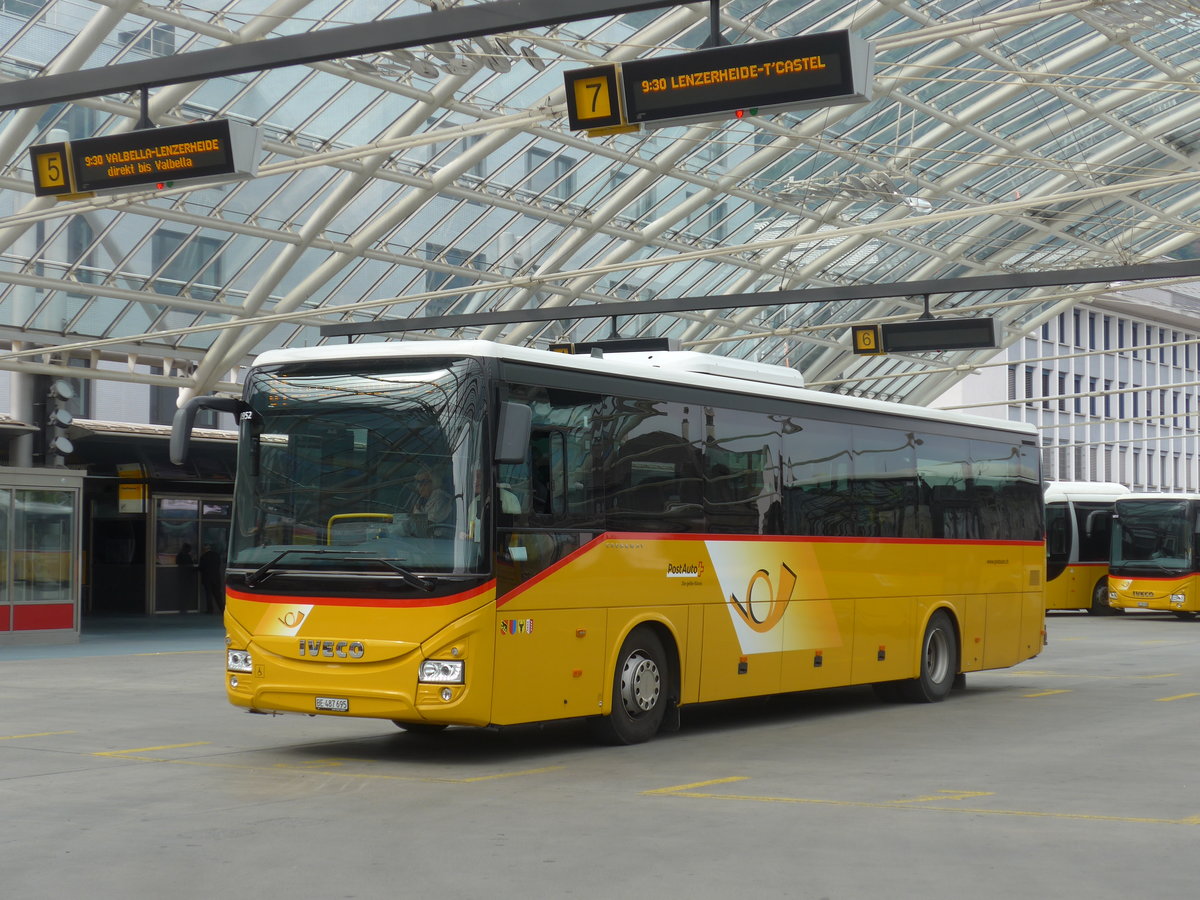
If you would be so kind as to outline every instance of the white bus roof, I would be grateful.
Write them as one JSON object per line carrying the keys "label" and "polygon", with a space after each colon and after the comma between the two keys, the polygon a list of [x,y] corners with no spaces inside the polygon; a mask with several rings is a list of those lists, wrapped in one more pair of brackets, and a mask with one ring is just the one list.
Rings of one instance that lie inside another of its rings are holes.
{"label": "white bus roof", "polygon": [[642,380],[797,400],[822,405],[1004,430],[1027,437],[1036,437],[1036,428],[1026,423],[805,389],[798,372],[789,368],[686,351],[665,351],[649,353],[609,353],[601,357],[574,355],[480,340],[374,342],[266,351],[256,359],[255,366],[354,360],[380,360],[427,357],[487,357],[556,368]]}
{"label": "white bus roof", "polygon": [[1044,499],[1045,503],[1073,501],[1111,501],[1130,494],[1131,490],[1122,484],[1109,482],[1051,482],[1046,486]]}
{"label": "white bus roof", "polygon": [[1124,500],[1134,500],[1138,501],[1155,500],[1166,500],[1170,501],[1187,500],[1200,500],[1200,493],[1174,492],[1139,492],[1137,493],[1131,493],[1117,499]]}

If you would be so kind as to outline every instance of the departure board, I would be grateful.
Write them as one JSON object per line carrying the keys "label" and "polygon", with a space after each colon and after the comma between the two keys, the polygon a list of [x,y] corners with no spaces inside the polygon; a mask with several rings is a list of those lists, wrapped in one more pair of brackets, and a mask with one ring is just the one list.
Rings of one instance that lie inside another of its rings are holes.
{"label": "departure board", "polygon": [[116,190],[146,185],[163,185],[181,181],[210,181],[252,176],[256,169],[261,140],[257,129],[224,119],[174,126],[140,130],[29,147],[35,190],[37,195],[69,195]]}

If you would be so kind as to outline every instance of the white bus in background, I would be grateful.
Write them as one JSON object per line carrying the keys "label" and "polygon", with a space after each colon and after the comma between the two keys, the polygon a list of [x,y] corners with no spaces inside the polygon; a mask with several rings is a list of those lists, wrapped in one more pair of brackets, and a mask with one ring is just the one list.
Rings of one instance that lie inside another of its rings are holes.
{"label": "white bus in background", "polygon": [[1093,614],[1117,612],[1109,605],[1107,577],[1110,554],[1110,539],[1114,504],[1117,499],[1130,493],[1129,488],[1117,483],[1095,482],[1050,482],[1045,489],[1046,550],[1047,554],[1045,604],[1046,610],[1063,610],[1084,609]]}

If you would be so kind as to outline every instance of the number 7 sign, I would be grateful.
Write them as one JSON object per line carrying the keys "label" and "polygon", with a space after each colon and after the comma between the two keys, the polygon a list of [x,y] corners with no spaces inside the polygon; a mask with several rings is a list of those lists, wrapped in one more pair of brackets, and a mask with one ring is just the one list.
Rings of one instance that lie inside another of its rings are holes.
{"label": "number 7 sign", "polygon": [[569,123],[572,130],[590,130],[613,127],[626,124],[622,115],[619,73],[616,63],[602,66],[566,72],[564,76]]}

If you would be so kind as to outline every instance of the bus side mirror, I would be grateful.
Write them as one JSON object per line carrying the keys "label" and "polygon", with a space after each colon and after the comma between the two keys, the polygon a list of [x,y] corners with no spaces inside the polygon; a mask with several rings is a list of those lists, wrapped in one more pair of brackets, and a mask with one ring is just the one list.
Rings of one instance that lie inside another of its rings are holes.
{"label": "bus side mirror", "polygon": [[176,465],[181,465],[187,460],[190,444],[190,439],[196,414],[201,409],[211,409],[239,416],[242,412],[251,410],[247,403],[237,398],[210,396],[198,396],[192,398],[183,406],[176,410],[173,420],[169,449],[171,462]]}
{"label": "bus side mirror", "polygon": [[[1112,512],[1105,510],[1095,510],[1090,512],[1087,518],[1085,527],[1086,535],[1090,537],[1097,532],[1097,522],[1104,523],[1112,518]],[[1104,528],[1102,523],[1101,528]]]}
{"label": "bus side mirror", "polygon": [[532,419],[532,408],[525,404],[509,401],[505,401],[500,404],[498,430],[495,453],[495,463],[524,463],[530,440]]}

